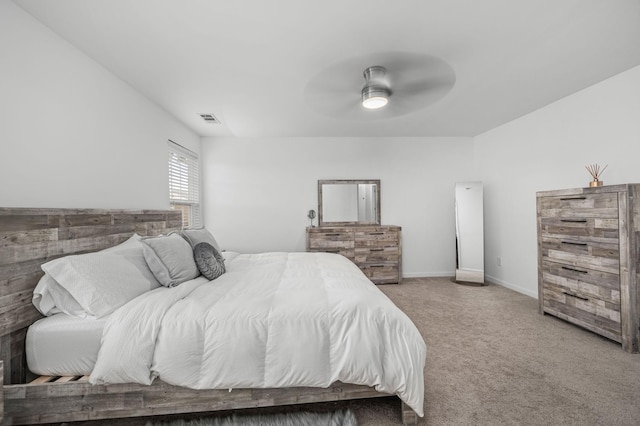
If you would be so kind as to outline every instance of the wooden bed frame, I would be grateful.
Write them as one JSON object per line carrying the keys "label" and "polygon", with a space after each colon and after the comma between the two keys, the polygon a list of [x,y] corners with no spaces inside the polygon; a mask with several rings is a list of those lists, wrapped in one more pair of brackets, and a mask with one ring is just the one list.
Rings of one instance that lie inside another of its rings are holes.
{"label": "wooden bed frame", "polygon": [[[336,382],[328,388],[296,388],[213,390],[196,390],[169,385],[157,379],[151,386],[135,384],[90,385],[85,377],[33,377],[26,367],[25,340],[27,327],[42,316],[31,304],[32,292],[42,275],[41,264],[62,256],[96,251],[119,244],[135,233],[145,236],[157,235],[181,229],[181,212],[170,210],[138,210],[56,209],[0,208],[0,422],[4,424],[32,424],[217,411],[390,396],[370,387]],[[401,403],[403,424],[416,424],[418,417],[412,409]]]}

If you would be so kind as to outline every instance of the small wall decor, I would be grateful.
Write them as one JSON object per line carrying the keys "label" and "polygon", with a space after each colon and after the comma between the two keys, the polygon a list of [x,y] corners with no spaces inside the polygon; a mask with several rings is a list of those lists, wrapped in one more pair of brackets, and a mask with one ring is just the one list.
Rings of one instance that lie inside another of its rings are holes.
{"label": "small wall decor", "polygon": [[593,177],[593,181],[589,182],[589,186],[592,187],[598,187],[603,186],[603,181],[599,180],[600,177],[608,165],[605,165],[600,171],[600,166],[597,164],[593,164],[591,165],[585,166],[587,170],[591,175]]}

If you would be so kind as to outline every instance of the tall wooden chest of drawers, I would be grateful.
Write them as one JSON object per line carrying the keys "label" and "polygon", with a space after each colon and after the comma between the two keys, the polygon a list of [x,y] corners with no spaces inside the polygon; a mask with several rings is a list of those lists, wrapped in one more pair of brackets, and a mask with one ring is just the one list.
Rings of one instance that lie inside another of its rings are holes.
{"label": "tall wooden chest of drawers", "polygon": [[640,336],[640,298],[638,294],[638,274],[640,270],[640,184],[626,184],[620,185],[537,192],[537,201],[539,310],[578,325],[618,342],[629,352],[638,352]]}
{"label": "tall wooden chest of drawers", "polygon": [[355,263],[374,284],[386,284],[393,283],[400,284],[402,279],[401,270],[401,226],[386,226],[368,225],[366,226],[327,226],[307,228],[307,251],[320,252],[331,252],[341,254]]}

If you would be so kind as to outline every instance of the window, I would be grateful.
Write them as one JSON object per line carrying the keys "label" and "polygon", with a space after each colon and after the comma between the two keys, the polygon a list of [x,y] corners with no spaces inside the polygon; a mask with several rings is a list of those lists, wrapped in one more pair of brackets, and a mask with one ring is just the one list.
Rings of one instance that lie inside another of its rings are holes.
{"label": "window", "polygon": [[168,150],[169,186],[169,197],[171,208],[182,211],[183,225],[184,228],[196,228],[201,227],[201,216],[199,199],[200,191],[200,181],[199,164],[197,154],[179,145],[172,141],[168,141]]}

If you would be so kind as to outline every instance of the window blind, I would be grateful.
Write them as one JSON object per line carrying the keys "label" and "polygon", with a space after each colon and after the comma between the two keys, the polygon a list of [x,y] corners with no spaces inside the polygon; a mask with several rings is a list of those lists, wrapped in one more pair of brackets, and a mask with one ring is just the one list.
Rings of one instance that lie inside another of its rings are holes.
{"label": "window blind", "polygon": [[182,210],[183,214],[183,226],[188,227],[197,227],[201,226],[200,212],[200,176],[198,156],[191,151],[172,141],[168,141],[169,192],[169,201],[173,208]]}

